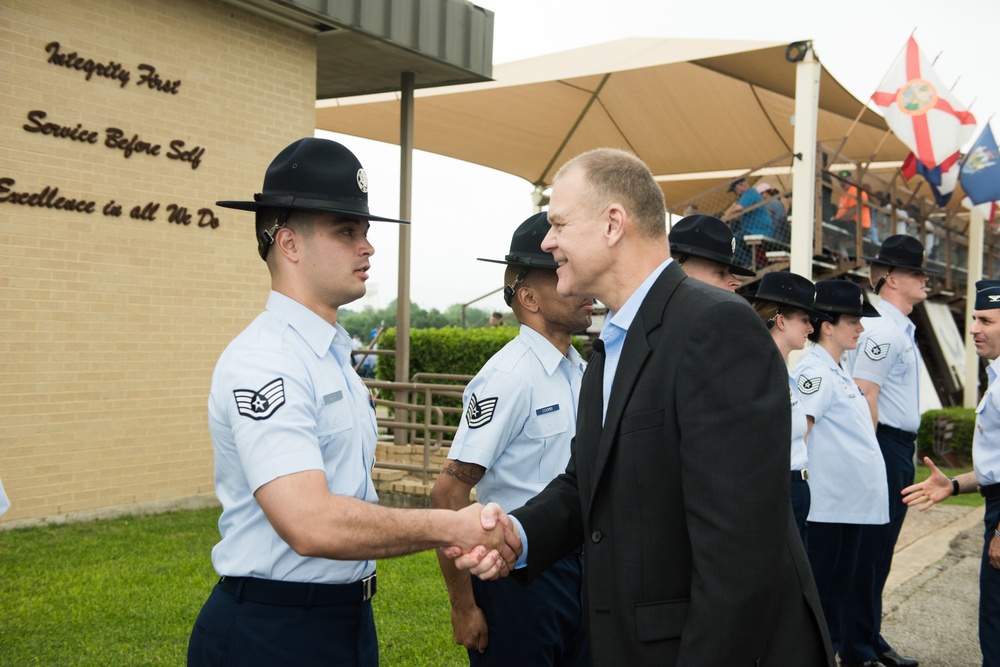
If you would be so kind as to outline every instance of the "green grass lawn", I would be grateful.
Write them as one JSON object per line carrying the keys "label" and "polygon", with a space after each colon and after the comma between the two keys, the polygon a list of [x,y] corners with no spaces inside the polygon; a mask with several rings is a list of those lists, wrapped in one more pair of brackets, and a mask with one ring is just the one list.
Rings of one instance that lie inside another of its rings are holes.
{"label": "green grass lawn", "polygon": [[[218,509],[209,508],[148,516],[0,531],[0,666],[139,665],[184,665],[191,625],[217,579],[210,562],[210,550],[218,539]],[[390,667],[467,665],[466,652],[452,641],[446,590],[433,551],[379,562],[379,591],[373,599],[380,643],[381,663]]]}
{"label": "green grass lawn", "polygon": [[[210,550],[218,540],[217,523],[219,509],[209,508],[148,516],[0,531],[0,666],[143,665],[184,665],[189,633],[195,617],[217,579],[210,562]],[[373,601],[380,645],[381,664],[391,667],[442,667],[467,665],[465,650],[453,644],[446,590],[433,551],[378,562],[379,590]],[[979,494],[966,494],[945,501],[950,504],[977,506],[984,504]],[[926,478],[929,471],[921,464],[917,469],[917,482]],[[941,469],[950,477],[967,469]]]}

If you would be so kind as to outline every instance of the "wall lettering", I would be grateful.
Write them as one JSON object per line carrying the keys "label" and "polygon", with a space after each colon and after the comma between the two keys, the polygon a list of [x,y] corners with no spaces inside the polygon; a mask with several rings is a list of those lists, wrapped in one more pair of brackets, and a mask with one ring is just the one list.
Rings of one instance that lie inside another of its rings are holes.
{"label": "wall lettering", "polygon": [[[16,180],[4,176],[0,180],[0,204],[4,203],[78,213],[93,214],[98,206],[96,201],[80,197],[74,198],[61,195],[58,186],[46,185],[38,192],[20,191],[15,190]],[[184,226],[189,226],[193,224],[198,227],[216,229],[221,223],[211,208],[204,207],[199,209],[196,214],[189,213],[187,207],[174,203],[168,203],[164,208],[168,213],[167,222]],[[129,218],[137,220],[155,222],[161,206],[160,202],[148,202],[130,207]],[[122,217],[125,205],[117,203],[113,198],[99,210],[105,217]]]}
{"label": "wall lettering", "polygon": [[[48,64],[84,72],[86,81],[91,81],[93,76],[115,80],[123,88],[132,80],[132,73],[122,64],[111,60],[105,63],[97,62],[92,59],[83,57],[75,51],[66,53],[61,50],[62,46],[57,40],[45,45],[45,50],[49,55],[47,59]],[[168,79],[162,78],[153,65],[142,63],[136,67],[141,73],[136,82],[137,86],[147,89],[174,95],[178,94],[182,81],[178,79]]]}
{"label": "wall lettering", "polygon": [[[60,124],[47,121],[47,112],[40,110],[32,110],[27,113],[28,122],[22,126],[25,131],[89,144],[98,144],[99,132],[86,129],[79,122],[73,126]],[[137,133],[127,137],[126,130],[109,126],[105,131],[105,139],[101,144],[108,148],[120,151],[126,159],[137,153],[157,157],[161,155],[162,146],[158,143],[153,143],[141,139]],[[166,157],[179,163],[188,163],[194,171],[198,168],[205,153],[205,148],[200,146],[186,149],[186,142],[178,138],[169,142],[169,151],[165,153]]]}

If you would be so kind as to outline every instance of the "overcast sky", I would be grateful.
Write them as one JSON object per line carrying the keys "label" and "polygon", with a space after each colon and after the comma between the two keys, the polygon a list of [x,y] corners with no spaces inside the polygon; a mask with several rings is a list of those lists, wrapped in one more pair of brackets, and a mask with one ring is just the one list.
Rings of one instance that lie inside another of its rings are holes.
{"label": "overcast sky", "polygon": [[[1000,107],[1000,60],[997,56],[997,31],[1000,27],[1000,0],[845,0],[821,3],[808,0],[774,0],[759,3],[716,0],[685,2],[671,0],[473,0],[494,13],[494,65],[553,52],[630,37],[749,39],[789,42],[810,39],[822,64],[842,85],[862,101],[869,98],[912,32],[927,59],[939,58],[933,68],[977,117],[980,129]],[[501,286],[503,266],[476,261],[477,256],[500,259],[508,252],[511,232],[533,212],[530,197],[532,187],[526,180],[476,165],[417,151],[414,156],[411,299],[422,307],[443,309],[452,304],[469,302]],[[398,215],[398,146],[322,132],[354,150],[370,176],[370,206],[374,215]],[[375,249],[367,297],[346,307],[359,310],[368,304],[381,309],[397,294],[398,226],[375,222],[369,235]],[[473,304],[484,309],[508,312],[499,293]]]}

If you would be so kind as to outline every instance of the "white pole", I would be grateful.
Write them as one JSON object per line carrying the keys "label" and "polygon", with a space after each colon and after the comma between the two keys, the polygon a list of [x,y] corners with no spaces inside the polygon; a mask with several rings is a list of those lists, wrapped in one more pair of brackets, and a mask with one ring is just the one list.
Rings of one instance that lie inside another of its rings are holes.
{"label": "white pole", "polygon": [[791,225],[790,268],[792,272],[812,279],[812,265],[815,219],[816,173],[816,153],[819,94],[821,66],[815,57],[810,43],[803,59],[797,64],[795,98],[794,134],[793,185],[793,203]]}
{"label": "white pole", "polygon": [[[968,252],[968,273],[966,289],[966,306],[965,329],[968,333],[972,320],[976,293],[975,284],[983,275],[984,235],[984,218],[982,213],[974,206],[970,212],[970,222],[968,230],[969,247]],[[969,408],[975,408],[979,400],[979,361],[971,335],[966,335],[965,346],[965,365],[963,393],[963,406]]]}

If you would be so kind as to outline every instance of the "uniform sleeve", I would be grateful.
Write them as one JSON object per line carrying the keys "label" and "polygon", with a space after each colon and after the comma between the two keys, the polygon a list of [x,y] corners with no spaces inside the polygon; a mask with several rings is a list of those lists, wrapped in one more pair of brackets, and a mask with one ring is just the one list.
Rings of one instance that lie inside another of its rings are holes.
{"label": "uniform sleeve", "polygon": [[902,351],[902,345],[899,340],[883,329],[875,329],[863,333],[859,339],[856,351],[856,360],[854,364],[852,377],[865,380],[875,383],[882,388],[894,363]]}
{"label": "uniform sleeve", "polygon": [[[318,437],[320,420],[324,419],[308,374],[302,362],[290,355],[275,351],[254,350],[238,359],[229,354],[221,361],[211,392],[210,415],[213,431],[221,425],[228,424],[232,439],[230,445],[234,447],[247,482],[252,491],[278,477],[307,470],[325,470]],[[336,401],[332,399],[330,406],[322,406],[331,414],[337,410]]]}
{"label": "uniform sleeve", "polygon": [[797,365],[793,376],[795,381],[795,392],[799,399],[804,413],[819,421],[829,408],[833,396],[831,382],[835,381],[824,373],[820,368],[805,361]]}
{"label": "uniform sleeve", "polygon": [[463,414],[449,454],[450,459],[477,464],[489,470],[508,445],[522,430],[529,411],[531,398],[529,387],[515,385],[510,376],[505,373],[492,369],[476,376],[469,384],[463,394]]}

